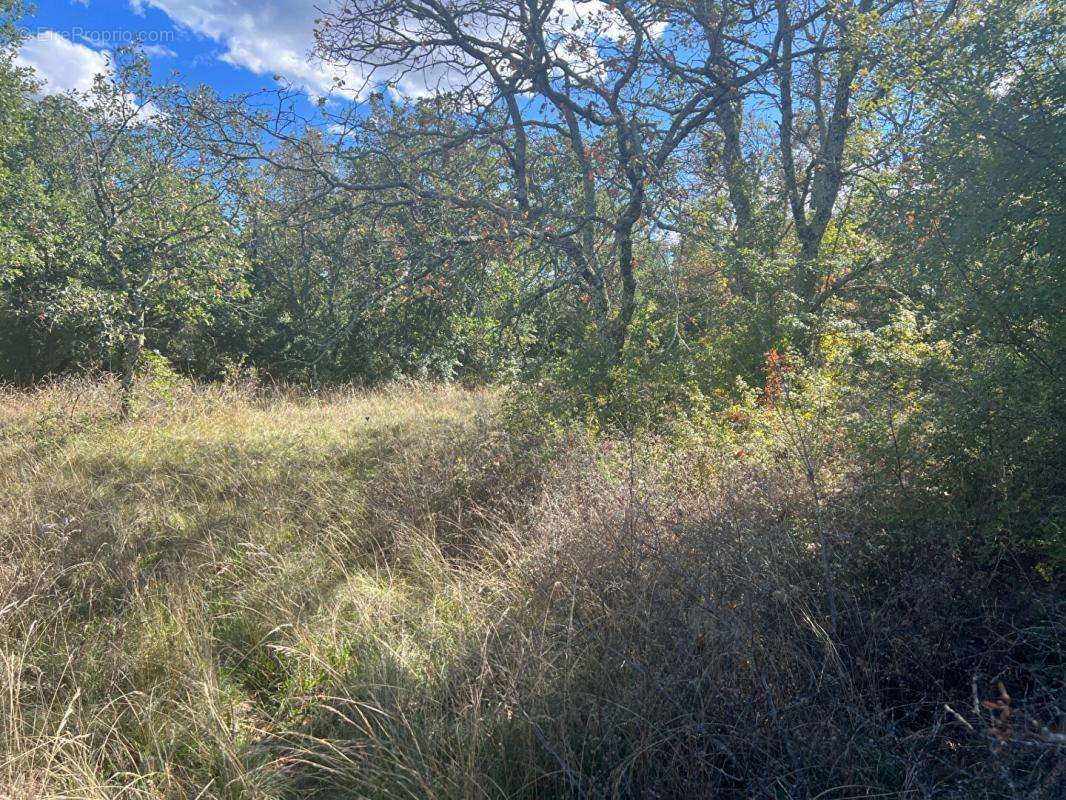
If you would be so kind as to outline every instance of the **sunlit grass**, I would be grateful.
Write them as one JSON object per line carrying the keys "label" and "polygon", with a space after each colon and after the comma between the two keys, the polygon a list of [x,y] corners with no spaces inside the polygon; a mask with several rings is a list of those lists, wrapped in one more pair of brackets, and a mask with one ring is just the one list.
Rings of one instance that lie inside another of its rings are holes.
{"label": "sunlit grass", "polygon": [[[826,432],[822,444],[836,454],[817,470],[823,498],[816,515],[803,463],[788,456],[789,433],[772,413],[748,430],[716,429],[686,442],[590,440],[579,431],[529,431],[495,391],[414,385],[307,396],[292,392],[185,386],[144,400],[133,420],[118,420],[113,385],[72,381],[31,391],[0,392],[0,798],[465,798],[761,796],[1002,798],[1053,779],[1054,735],[1037,727],[1055,714],[1063,627],[1054,592],[1032,592],[1025,608],[1010,606],[1015,589],[991,583],[977,555],[965,562],[966,533],[894,498],[878,502],[853,476],[855,455]],[[986,705],[972,711],[975,674],[988,698],[990,674],[1021,687],[1010,726],[984,734],[998,720]],[[822,560],[822,530],[848,531]],[[827,599],[826,564],[838,608],[835,633]],[[969,715],[964,724],[943,715],[948,706]]]}
{"label": "sunlit grass", "polygon": [[207,390],[184,390],[125,424],[111,418],[106,386],[73,383],[29,393],[8,391],[1,395],[0,546],[8,556],[0,568],[0,642],[4,672],[1,784],[9,796],[189,796],[270,796],[292,787],[289,765],[314,739],[312,720],[330,714],[323,694],[360,685],[423,684],[439,679],[442,661],[479,621],[479,595],[462,590],[435,537],[465,510],[456,477],[464,469],[454,452],[486,425],[497,401],[490,391],[415,387],[372,393],[339,392],[316,398],[279,395],[268,398]]}

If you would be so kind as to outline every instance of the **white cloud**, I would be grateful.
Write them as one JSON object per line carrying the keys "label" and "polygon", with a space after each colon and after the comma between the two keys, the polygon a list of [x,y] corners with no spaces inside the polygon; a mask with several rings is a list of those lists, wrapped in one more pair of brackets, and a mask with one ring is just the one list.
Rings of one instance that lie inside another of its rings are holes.
{"label": "white cloud", "polygon": [[[79,103],[86,100],[85,94],[92,88],[97,74],[110,78],[114,77],[114,70],[107,51],[102,51],[71,41],[55,31],[43,31],[24,40],[15,59],[16,64],[33,69],[36,77],[42,84],[38,92],[40,96],[73,92],[80,94]],[[152,119],[161,113],[156,105],[150,102],[139,109],[138,118],[151,124]],[[127,94],[127,101],[135,106],[139,103],[132,94]]]}
{"label": "white cloud", "polygon": [[41,94],[55,94],[75,90],[83,92],[91,88],[95,76],[99,74],[110,75],[112,70],[106,54],[82,44],[75,43],[55,32],[45,31],[27,38],[21,46],[15,61],[21,66],[32,68],[42,83]]}
{"label": "white cloud", "polygon": [[248,69],[259,75],[279,75],[314,95],[324,95],[330,93],[337,70],[310,57],[313,41],[314,21],[319,14],[312,0],[155,0],[130,0],[134,12],[153,7],[167,14],[174,22],[195,33],[223,44],[226,49],[220,58],[227,63]]}
{"label": "white cloud", "polygon": [[[334,78],[343,77],[347,88],[339,93],[349,97],[367,88],[359,69],[342,70],[311,57],[315,19],[322,15],[320,9],[332,5],[329,0],[172,0],[128,0],[132,10],[140,14],[150,7],[160,10],[185,29],[224,45],[220,60],[264,76],[277,75],[315,97],[336,92]],[[550,22],[569,32],[576,22],[593,43],[597,40],[616,40],[631,33],[621,16],[601,0],[557,0],[557,17]],[[430,94],[436,87],[448,84],[449,68],[430,68],[398,77],[398,90],[410,96]],[[594,48],[585,58],[592,60],[588,69],[600,69]],[[388,72],[398,74],[397,70],[379,70],[376,78],[384,78]],[[661,26],[655,26],[654,35],[661,34]]]}
{"label": "white cloud", "polygon": [[145,55],[156,58],[171,58],[176,57],[177,53],[170,48],[164,45],[159,45],[153,44],[151,45],[145,45],[141,48]]}

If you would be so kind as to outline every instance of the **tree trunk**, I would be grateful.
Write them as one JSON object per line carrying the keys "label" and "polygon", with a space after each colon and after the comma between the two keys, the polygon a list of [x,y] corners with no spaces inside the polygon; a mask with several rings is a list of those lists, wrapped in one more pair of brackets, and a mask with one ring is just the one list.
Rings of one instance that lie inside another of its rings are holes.
{"label": "tree trunk", "polygon": [[806,308],[812,306],[815,300],[819,280],[818,259],[824,234],[824,229],[820,230],[813,229],[809,226],[805,226],[799,230],[800,248],[794,276],[794,291]]}
{"label": "tree trunk", "polygon": [[633,247],[633,232],[643,213],[646,177],[641,159],[641,146],[639,135],[632,125],[620,126],[617,145],[619,160],[623,164],[630,190],[630,195],[625,208],[615,224],[614,232],[621,288],[618,318],[614,321],[612,363],[617,364],[621,362],[630,327],[636,310],[636,280]]}
{"label": "tree trunk", "polygon": [[635,314],[636,304],[635,298],[636,282],[634,270],[633,247],[631,225],[628,230],[618,231],[619,267],[621,282],[621,294],[619,300],[619,311],[614,326],[611,359],[614,364],[620,363],[631,323]]}
{"label": "tree trunk", "polygon": [[120,415],[122,419],[128,419],[132,411],[133,394],[137,367],[143,349],[145,338],[142,330],[127,336],[123,344],[121,364],[122,371],[121,378]]}
{"label": "tree trunk", "polygon": [[741,126],[742,120],[740,103],[735,101],[721,104],[716,110],[715,117],[723,136],[723,150],[721,156],[722,167],[730,202],[734,212],[736,225],[736,243],[739,248],[749,247],[753,231],[753,214],[747,174],[748,165],[745,160],[741,144]]}
{"label": "tree trunk", "polygon": [[751,284],[743,251],[750,248],[755,239],[753,207],[748,174],[748,165],[744,157],[741,141],[742,107],[739,101],[722,103],[716,110],[715,117],[723,138],[723,148],[721,156],[722,173],[726,183],[730,204],[734,213],[736,228],[733,242],[735,246],[731,282],[731,289],[739,296],[752,299]]}

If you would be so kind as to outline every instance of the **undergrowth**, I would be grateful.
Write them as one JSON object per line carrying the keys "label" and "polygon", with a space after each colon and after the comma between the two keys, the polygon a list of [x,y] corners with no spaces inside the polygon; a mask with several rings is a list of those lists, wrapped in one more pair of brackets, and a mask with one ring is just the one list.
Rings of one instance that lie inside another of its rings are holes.
{"label": "undergrowth", "polygon": [[984,538],[926,484],[873,482],[845,438],[790,419],[786,406],[733,409],[720,425],[681,443],[648,437],[594,438],[572,427],[548,432],[518,425],[495,391],[407,385],[372,393],[339,391],[317,395],[187,386],[145,405],[131,422],[114,418],[114,385],[74,381],[0,396],[0,795],[6,798],[577,797],[1054,797],[1066,780],[1066,732],[1062,730],[1064,609],[1057,580],[989,553]]}

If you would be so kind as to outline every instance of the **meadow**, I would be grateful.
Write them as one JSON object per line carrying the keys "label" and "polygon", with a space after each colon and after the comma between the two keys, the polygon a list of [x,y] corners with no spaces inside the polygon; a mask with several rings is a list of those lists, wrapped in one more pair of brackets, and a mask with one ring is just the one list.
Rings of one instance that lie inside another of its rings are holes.
{"label": "meadow", "polygon": [[887,529],[884,503],[856,483],[854,464],[826,461],[819,472],[820,498],[811,497],[802,461],[790,456],[788,432],[769,423],[759,432],[706,432],[681,444],[648,437],[592,438],[567,429],[533,435],[501,391],[408,383],[376,391],[337,390],[317,395],[234,386],[184,386],[147,402],[130,421],[115,415],[116,383],[72,380],[0,396],[0,796],[14,800],[37,798],[958,797],[1052,797],[1063,779],[1062,738],[1053,715],[1061,688],[1063,600],[1046,586],[1002,587],[994,571],[974,570],[965,539],[948,525]]}

